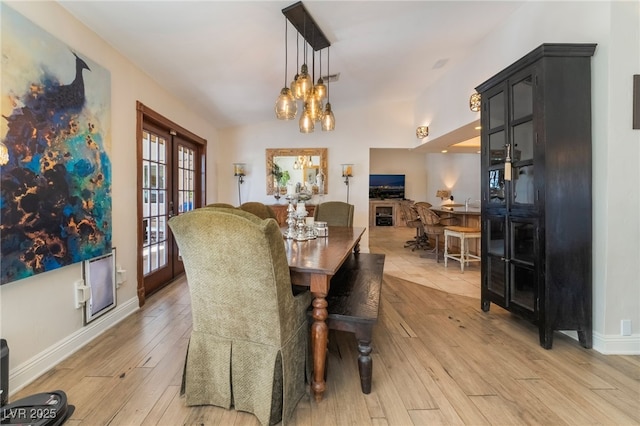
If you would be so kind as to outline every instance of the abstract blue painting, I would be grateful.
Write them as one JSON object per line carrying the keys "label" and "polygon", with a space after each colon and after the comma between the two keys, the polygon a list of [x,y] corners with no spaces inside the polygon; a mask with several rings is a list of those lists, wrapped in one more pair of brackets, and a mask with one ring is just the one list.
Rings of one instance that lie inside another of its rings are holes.
{"label": "abstract blue painting", "polygon": [[1,72],[1,141],[6,147],[9,156],[0,161],[0,239],[1,245],[0,284],[5,284],[108,253],[112,247],[112,170],[110,158],[111,82],[110,72],[80,52],[71,48],[6,5],[0,2],[2,67]]}

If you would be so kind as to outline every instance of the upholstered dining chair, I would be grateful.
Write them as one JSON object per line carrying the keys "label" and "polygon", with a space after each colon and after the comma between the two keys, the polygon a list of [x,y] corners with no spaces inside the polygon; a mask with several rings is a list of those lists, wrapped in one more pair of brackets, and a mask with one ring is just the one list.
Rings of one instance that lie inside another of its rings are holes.
{"label": "upholstered dining chair", "polygon": [[314,220],[327,222],[327,226],[342,226],[353,227],[354,205],[339,201],[326,201],[328,202],[321,203],[316,206],[314,212]]}
{"label": "upholstered dining chair", "polygon": [[263,425],[287,422],[301,397],[305,394],[305,378],[309,333],[305,311],[312,301],[309,291],[293,296],[288,263],[282,233],[274,220],[263,220],[252,214],[238,209],[212,208],[207,207],[188,212],[171,218],[168,223],[174,235],[183,260],[190,292],[193,323],[182,380],[182,390],[188,406],[203,405],[214,405],[253,413]]}
{"label": "upholstered dining chair", "polygon": [[226,203],[210,203],[212,204],[207,204],[206,207],[214,207],[231,208],[236,208],[236,207],[230,204]]}
{"label": "upholstered dining chair", "polygon": [[435,254],[436,262],[439,262],[439,253],[440,237],[444,237],[444,230],[446,226],[458,224],[456,218],[442,218],[430,209],[432,205],[426,202],[416,202],[415,207],[423,225],[424,233],[428,239],[430,236],[434,240],[431,252]]}
{"label": "upholstered dining chair", "polygon": [[428,244],[428,240],[424,233],[424,228],[413,202],[408,200],[404,200],[399,203],[401,216],[406,226],[410,228],[415,228],[416,232],[414,239],[406,241],[404,247],[406,248],[411,247],[412,251],[418,248],[426,248]]}
{"label": "upholstered dining chair", "polygon": [[262,219],[266,219],[270,218],[277,219],[275,212],[269,206],[259,202],[246,202],[240,205],[240,209],[253,214],[257,216]]}

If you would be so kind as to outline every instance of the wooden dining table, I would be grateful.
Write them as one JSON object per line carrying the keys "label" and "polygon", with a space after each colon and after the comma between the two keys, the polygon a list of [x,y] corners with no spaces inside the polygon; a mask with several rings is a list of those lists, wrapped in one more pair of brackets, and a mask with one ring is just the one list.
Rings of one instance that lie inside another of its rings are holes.
{"label": "wooden dining table", "polygon": [[359,241],[367,228],[359,227],[335,227],[329,226],[328,236],[304,241],[298,241],[291,239],[285,239],[285,244],[292,284],[309,287],[314,298],[312,302],[312,311],[313,323],[311,327],[311,348],[313,360],[313,375],[311,385],[311,390],[317,402],[322,400],[326,385],[324,377],[327,346],[328,340],[328,328],[326,321],[328,314],[326,297],[329,291],[331,278],[339,269],[352,252],[359,252]]}

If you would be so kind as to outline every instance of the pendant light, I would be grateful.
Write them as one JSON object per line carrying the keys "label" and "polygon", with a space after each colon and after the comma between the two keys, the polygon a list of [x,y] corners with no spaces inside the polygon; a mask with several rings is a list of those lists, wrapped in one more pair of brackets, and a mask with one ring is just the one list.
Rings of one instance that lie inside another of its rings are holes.
{"label": "pendant light", "polygon": [[314,121],[312,120],[308,111],[308,105],[305,101],[299,124],[299,128],[301,133],[312,133],[314,130]]}
{"label": "pendant light", "polygon": [[308,67],[306,63],[306,43],[304,47],[305,55],[304,61],[297,81],[296,99],[304,100],[310,91],[313,86],[313,81],[311,77],[308,72]]}
{"label": "pendant light", "polygon": [[297,114],[297,104],[290,89],[286,86],[287,82],[287,72],[288,56],[287,41],[288,35],[287,31],[288,25],[286,17],[285,19],[285,64],[284,87],[281,91],[275,105],[275,111],[277,119],[284,120],[289,120],[294,119]]}
{"label": "pendant light", "polygon": [[[285,107],[284,100],[290,92],[294,99],[302,101],[299,107],[301,111],[299,121],[299,129],[301,133],[313,133],[316,121],[327,132],[335,129],[335,119],[329,103],[329,89],[328,80],[325,84],[322,75],[322,50],[328,48],[331,44],[302,3],[299,1],[281,10],[284,15],[297,31],[296,52],[296,75],[290,85],[291,89],[287,92],[286,83],[282,93],[283,101],[282,114],[286,115],[285,110],[290,107]],[[315,55],[317,51],[320,56],[320,74],[316,84],[315,65]],[[313,57],[311,76],[308,64],[308,49],[312,50]],[[303,46],[298,45],[302,36]],[[299,58],[302,49],[303,61]],[[327,102],[326,108],[323,103]],[[303,66],[299,67],[301,61]]]}
{"label": "pendant light", "polygon": [[[316,91],[315,86],[312,85],[305,99],[307,107],[307,111],[310,119],[314,122],[319,120],[322,113],[322,107],[317,95]],[[312,62],[313,78],[310,80],[313,82],[315,75],[315,54],[312,50],[313,58]]]}
{"label": "pendant light", "polygon": [[319,101],[315,87],[313,87],[307,97],[307,102],[306,102],[309,115],[310,119],[314,121],[319,121],[322,116],[322,106],[320,101]]}
{"label": "pendant light", "polygon": [[316,96],[317,96],[319,101],[321,102],[326,98],[327,94],[327,89],[322,78],[322,49],[319,53],[320,57],[320,75],[316,85],[315,84]]}
{"label": "pendant light", "polygon": [[[303,64],[300,71],[299,75],[297,79],[297,84],[296,91],[294,97],[299,100],[305,100],[308,93],[313,85],[313,81],[310,76],[308,72],[308,67],[306,63],[307,55],[307,42],[305,42],[303,50],[304,52]],[[306,34],[306,17],[304,23],[304,31]]]}
{"label": "pendant light", "polygon": [[[328,77],[327,84],[327,101],[324,112],[322,116],[321,123],[322,131],[333,131],[335,128],[335,118],[331,108],[330,99],[330,77]],[[327,75],[330,76],[330,46],[327,49],[327,60],[328,70]]]}
{"label": "pendant light", "polygon": [[292,94],[295,99],[300,99],[298,94],[299,92],[299,87],[298,83],[299,75],[297,71],[298,71],[299,67],[299,41],[300,35],[298,31],[296,39],[296,73],[294,77],[294,79],[291,84],[291,88]]}

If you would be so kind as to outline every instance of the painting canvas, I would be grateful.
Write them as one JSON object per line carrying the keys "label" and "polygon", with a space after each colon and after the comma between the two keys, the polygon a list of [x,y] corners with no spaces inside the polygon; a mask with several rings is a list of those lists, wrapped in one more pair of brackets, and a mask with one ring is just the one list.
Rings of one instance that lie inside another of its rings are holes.
{"label": "painting canvas", "polygon": [[9,154],[0,160],[0,235],[1,239],[0,284],[5,284],[111,252],[112,238],[111,210],[112,206],[112,170],[110,158],[110,72],[86,56],[70,47],[4,4],[0,2],[2,67],[1,72],[1,140]]}

